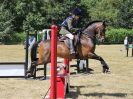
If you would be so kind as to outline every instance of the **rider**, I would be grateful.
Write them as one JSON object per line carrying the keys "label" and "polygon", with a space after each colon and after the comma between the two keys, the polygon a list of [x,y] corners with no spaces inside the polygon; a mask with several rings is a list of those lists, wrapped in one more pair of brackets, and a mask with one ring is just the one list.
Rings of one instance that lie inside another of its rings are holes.
{"label": "rider", "polygon": [[70,54],[75,54],[74,45],[74,33],[79,29],[75,28],[77,27],[77,24],[82,14],[82,13],[81,9],[77,8],[76,8],[72,10],[71,16],[70,16],[65,19],[61,25],[61,27],[60,34],[64,35],[69,38],[70,46]]}

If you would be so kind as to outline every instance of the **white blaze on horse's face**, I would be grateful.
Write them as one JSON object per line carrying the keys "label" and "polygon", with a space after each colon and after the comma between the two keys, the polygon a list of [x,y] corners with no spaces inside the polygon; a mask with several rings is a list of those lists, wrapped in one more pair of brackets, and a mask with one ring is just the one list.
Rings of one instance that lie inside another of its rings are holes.
{"label": "white blaze on horse's face", "polygon": [[100,42],[104,42],[105,38],[105,29],[106,27],[103,22],[98,24],[97,25],[96,27],[97,37]]}

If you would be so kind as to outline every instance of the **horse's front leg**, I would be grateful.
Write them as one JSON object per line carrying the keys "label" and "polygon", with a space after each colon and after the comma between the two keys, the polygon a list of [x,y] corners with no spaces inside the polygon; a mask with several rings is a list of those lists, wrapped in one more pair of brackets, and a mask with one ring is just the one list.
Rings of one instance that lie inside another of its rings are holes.
{"label": "horse's front leg", "polygon": [[92,59],[99,60],[103,66],[103,73],[105,73],[109,72],[109,67],[102,57],[97,55],[94,53],[90,53],[89,52],[88,57]]}

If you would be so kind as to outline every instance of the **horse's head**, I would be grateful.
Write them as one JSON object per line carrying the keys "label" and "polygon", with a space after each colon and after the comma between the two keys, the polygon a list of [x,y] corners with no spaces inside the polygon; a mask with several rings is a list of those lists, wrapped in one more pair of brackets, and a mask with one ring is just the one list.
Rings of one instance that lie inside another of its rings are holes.
{"label": "horse's head", "polygon": [[83,30],[83,32],[81,32],[90,38],[94,39],[97,38],[99,42],[103,42],[105,38],[105,34],[106,26],[105,21],[93,21],[88,24],[87,25]]}
{"label": "horse's head", "polygon": [[102,22],[98,22],[97,21],[95,30],[97,38],[99,42],[104,42],[105,38],[106,25],[105,21],[100,21]]}

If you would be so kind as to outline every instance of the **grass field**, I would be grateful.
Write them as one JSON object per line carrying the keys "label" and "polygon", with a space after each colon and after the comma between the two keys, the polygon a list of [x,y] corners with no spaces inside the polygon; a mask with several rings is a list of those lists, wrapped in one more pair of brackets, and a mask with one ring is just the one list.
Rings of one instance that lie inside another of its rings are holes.
{"label": "grass field", "polygon": [[[103,74],[102,72],[102,68],[100,62],[95,60],[89,60],[90,68],[94,69],[94,70],[93,74],[79,74],[71,75],[70,78],[70,86],[71,84],[70,93],[66,95],[68,96],[65,98],[70,99],[133,99],[133,57],[131,57],[131,53],[129,53],[129,57],[126,57],[126,53],[123,45],[99,45],[101,46],[97,46],[96,51],[97,54],[103,57],[110,67],[111,74]],[[47,80],[28,80],[17,78],[18,79],[12,78],[0,78],[0,99],[43,99],[43,97],[48,89],[50,85],[49,82],[51,81]],[[24,57],[23,45],[9,45],[11,46],[0,45],[0,62],[7,61],[23,61]],[[74,61],[70,63],[73,65]],[[71,71],[73,71],[73,68],[71,68]]]}

